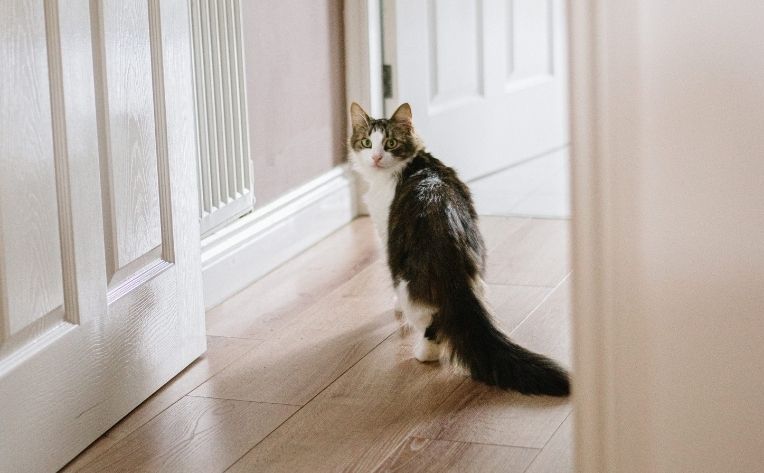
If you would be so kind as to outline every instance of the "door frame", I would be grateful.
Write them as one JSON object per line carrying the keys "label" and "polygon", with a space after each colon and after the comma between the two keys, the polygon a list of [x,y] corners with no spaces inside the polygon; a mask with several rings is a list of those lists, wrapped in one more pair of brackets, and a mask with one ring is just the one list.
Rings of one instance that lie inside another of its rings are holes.
{"label": "door frame", "polygon": [[346,100],[348,105],[353,102],[357,102],[361,105],[373,116],[378,117],[384,115],[384,97],[382,83],[383,47],[382,22],[382,0],[360,0],[344,3],[344,25]]}
{"label": "door frame", "polygon": [[[382,117],[385,112],[385,103],[382,79],[383,53],[382,0],[359,0],[344,2],[343,16],[344,24],[345,70],[345,93],[347,106],[354,102],[358,103],[374,117]],[[368,215],[368,210],[363,198],[368,185],[354,173],[351,173],[352,178],[354,206],[357,215]],[[348,119],[347,133],[349,137],[352,125]]]}
{"label": "door frame", "polygon": [[619,431],[619,413],[625,409],[617,384],[624,381],[623,369],[640,369],[624,366],[623,359],[634,359],[636,347],[623,345],[624,321],[612,315],[629,313],[628,288],[634,285],[633,269],[639,262],[638,249],[618,222],[637,219],[633,201],[638,189],[638,157],[634,156],[641,135],[637,100],[632,91],[641,90],[639,70],[639,4],[625,0],[568,0],[568,11],[572,211],[571,240],[573,283],[572,301],[573,381],[575,424],[575,454],[577,471],[619,471]]}

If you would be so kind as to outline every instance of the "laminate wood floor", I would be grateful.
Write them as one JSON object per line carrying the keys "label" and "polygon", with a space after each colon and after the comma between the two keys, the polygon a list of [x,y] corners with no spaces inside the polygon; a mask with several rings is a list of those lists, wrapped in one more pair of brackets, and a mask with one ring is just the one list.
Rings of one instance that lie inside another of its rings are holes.
{"label": "laminate wood floor", "polygon": [[[572,471],[572,415],[570,401],[544,397],[528,397],[487,387],[440,363],[421,364],[411,357],[412,336],[402,329],[392,310],[392,289],[369,219],[361,217],[207,313],[208,351],[61,470],[67,472],[330,472],[341,471],[563,473]],[[568,220],[496,217],[480,218],[489,251],[489,298],[503,329],[525,347],[547,354],[569,367],[569,307]]]}

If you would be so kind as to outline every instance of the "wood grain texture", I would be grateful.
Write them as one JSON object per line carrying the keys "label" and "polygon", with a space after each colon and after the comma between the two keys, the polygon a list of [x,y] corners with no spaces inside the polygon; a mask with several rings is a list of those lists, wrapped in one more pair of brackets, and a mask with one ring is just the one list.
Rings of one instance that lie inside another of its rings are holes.
{"label": "wood grain texture", "polygon": [[[18,85],[18,94],[36,87],[48,87],[56,93],[49,100],[62,110],[42,123],[11,122],[12,131],[33,125],[43,135],[51,129],[50,120],[67,120],[56,125],[67,134],[57,139],[57,151],[65,150],[70,194],[58,212],[72,209],[74,264],[68,263],[67,269],[76,271],[79,314],[66,314],[67,320],[82,322],[62,325],[64,329],[36,341],[31,350],[21,352],[14,365],[0,377],[0,416],[4,421],[0,434],[0,471],[54,471],[72,458],[201,354],[205,347],[201,298],[197,204],[193,160],[193,113],[187,3],[182,0],[163,0],[161,12],[153,16],[161,25],[162,87],[152,84],[166,96],[164,116],[168,123],[165,150],[169,158],[172,209],[167,214],[175,241],[175,263],[107,306],[105,264],[102,252],[104,238],[100,223],[101,219],[98,153],[94,145],[96,130],[91,39],[92,1],[73,0],[60,5],[56,0],[45,1],[44,29],[57,34],[59,43],[49,39],[40,27],[29,31],[42,51],[47,47],[50,84],[31,81]],[[22,14],[14,10],[0,20],[17,21]],[[14,166],[10,176],[24,172],[24,166]],[[50,217],[46,224],[57,230],[54,218]],[[41,190],[30,188],[24,192],[34,194]],[[157,2],[148,1],[158,13]],[[51,186],[40,184],[46,193]],[[45,270],[56,272],[54,264]],[[35,159],[46,156],[34,153]]]}
{"label": "wood grain texture", "polygon": [[436,415],[435,408],[465,379],[436,364],[424,364],[412,359],[408,336],[403,339],[395,333],[353,367],[234,465],[230,472],[266,471],[271,472],[321,471],[371,471],[386,459],[388,454],[408,436],[415,426]]}
{"label": "wood grain texture", "polygon": [[293,413],[297,409],[292,406],[215,399],[184,397],[183,399],[146,424],[80,471],[85,472],[184,472],[221,472]]}
{"label": "wood grain texture", "polygon": [[470,380],[459,387],[439,409],[437,414],[431,422],[420,425],[413,434],[417,436],[446,440],[543,449],[547,441],[569,414],[572,408],[567,400],[557,398],[524,396],[517,393],[501,391]]}
{"label": "wood grain texture", "polygon": [[129,0],[120,2],[106,2],[101,9],[105,79],[107,88],[103,102],[107,108],[106,134],[107,138],[108,179],[110,214],[112,235],[107,235],[107,246],[112,245],[114,258],[113,271],[121,268],[161,244],[161,236],[157,150],[148,9],[145,1]]}
{"label": "wood grain texture", "polygon": [[271,338],[291,317],[315,303],[376,260],[380,253],[378,243],[373,232],[371,220],[367,217],[357,219],[319,243],[296,257],[236,295],[207,312],[207,333],[212,335],[259,338],[264,339]]}
{"label": "wood grain texture", "polygon": [[73,460],[63,469],[62,473],[78,471],[121,440],[169,407],[202,383],[261,342],[256,340],[238,339],[219,337],[208,337],[208,349],[206,353],[166,384],[97,440]]}
{"label": "wood grain texture", "polygon": [[52,130],[51,101],[49,87],[46,22],[43,2],[1,2],[0,7],[0,36],[3,46],[0,50],[0,84],[0,171],[0,276],[0,340],[8,338],[31,324],[42,325],[34,328],[32,335],[39,335],[46,327],[42,320],[44,316],[63,304],[63,292]]}
{"label": "wood grain texture", "polygon": [[100,181],[97,171],[99,160],[99,144],[97,138],[97,118],[94,113],[95,107],[94,61],[92,50],[92,31],[86,24],[90,19],[88,6],[83,2],[76,4],[69,2],[62,8],[57,1],[48,0],[46,8],[57,12],[57,24],[50,18],[48,30],[58,29],[60,47],[49,46],[48,54],[51,71],[51,97],[54,114],[53,121],[54,141],[56,145],[56,168],[65,298],[66,322],[82,325],[97,319],[104,314],[107,281],[104,259],[102,216],[103,210],[99,197]]}
{"label": "wood grain texture", "polygon": [[380,261],[368,267],[345,284],[328,294],[319,302],[305,311],[282,315],[269,334],[270,338],[191,393],[191,395],[303,405],[399,327],[392,310],[392,294],[388,272]]}
{"label": "wood grain texture", "polygon": [[182,0],[162,0],[160,9],[158,0],[149,0],[150,10],[156,13],[161,44],[161,73],[156,76],[162,82],[155,85],[158,94],[163,94],[164,114],[161,118],[166,135],[161,142],[166,148],[169,189],[160,189],[163,201],[170,202],[171,206],[166,215],[162,215],[162,224],[171,223],[170,230],[172,235],[175,275],[181,296],[176,298],[177,309],[183,323],[183,328],[188,338],[182,349],[183,353],[191,353],[204,346],[204,316],[200,267],[200,251],[196,172],[194,164],[195,152],[194,142],[195,126],[193,95],[191,88],[192,67],[190,45],[190,12],[188,3]]}
{"label": "wood grain texture", "polygon": [[[524,396],[517,393],[500,391],[468,380],[440,408],[438,418],[418,429],[415,435],[430,438],[536,448],[542,448],[572,410],[569,400],[540,396],[536,397]],[[525,347],[552,357],[568,367],[570,363],[569,346],[569,284],[567,280],[518,327],[511,334],[511,338]]]}
{"label": "wood grain texture", "polygon": [[575,472],[574,461],[573,424],[573,415],[571,413],[554,434],[529,467],[526,473],[571,473]]}
{"label": "wood grain texture", "polygon": [[539,451],[534,449],[477,444],[410,437],[395,449],[373,472],[389,472],[444,473],[442,472],[465,473],[523,473]]}
{"label": "wood grain texture", "polygon": [[555,287],[569,271],[569,251],[568,247],[569,231],[569,222],[565,220],[551,220],[533,219],[531,223],[523,226],[517,231],[511,233],[492,248],[487,261],[486,281],[490,283],[511,284],[518,284]]}

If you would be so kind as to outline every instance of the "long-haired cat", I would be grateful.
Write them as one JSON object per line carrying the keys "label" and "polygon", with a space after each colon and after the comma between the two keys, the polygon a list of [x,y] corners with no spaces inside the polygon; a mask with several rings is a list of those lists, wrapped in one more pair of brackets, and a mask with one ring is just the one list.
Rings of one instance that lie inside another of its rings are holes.
{"label": "long-haired cat", "polygon": [[484,286],[485,250],[470,192],[454,171],[426,151],[413,126],[411,107],[407,104],[401,105],[389,119],[372,119],[354,102],[350,108],[353,130],[349,142],[352,160],[356,169],[370,184],[365,200],[386,252],[399,307],[412,327],[419,332],[413,355],[420,361],[435,361],[445,352],[454,361],[468,370],[473,378],[489,384],[527,394],[568,395],[570,388],[567,372],[550,359],[527,350],[511,341],[495,327],[483,296]]}

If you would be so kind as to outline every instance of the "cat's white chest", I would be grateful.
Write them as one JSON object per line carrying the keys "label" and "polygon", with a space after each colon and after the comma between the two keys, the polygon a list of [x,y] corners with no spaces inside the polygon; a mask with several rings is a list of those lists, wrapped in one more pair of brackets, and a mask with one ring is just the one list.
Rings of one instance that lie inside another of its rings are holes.
{"label": "cat's white chest", "polygon": [[370,182],[370,187],[363,199],[367,205],[370,215],[380,238],[384,249],[386,250],[388,231],[388,222],[390,206],[395,195],[397,179],[381,179]]}

